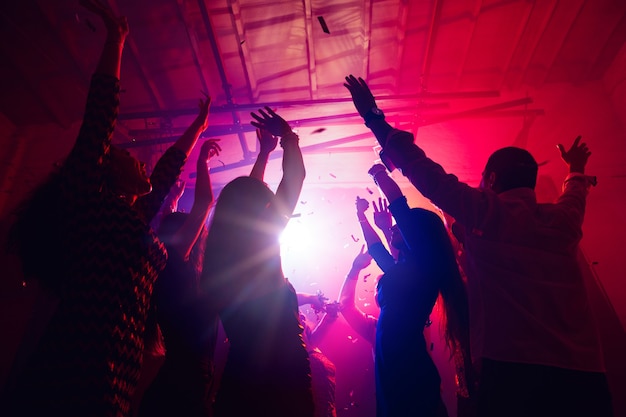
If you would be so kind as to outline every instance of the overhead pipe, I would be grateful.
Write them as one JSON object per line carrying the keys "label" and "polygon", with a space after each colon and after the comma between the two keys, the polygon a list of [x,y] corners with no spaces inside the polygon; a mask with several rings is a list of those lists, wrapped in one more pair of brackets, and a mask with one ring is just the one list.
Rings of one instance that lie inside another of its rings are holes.
{"label": "overhead pipe", "polygon": [[[243,111],[255,110],[266,107],[274,108],[281,107],[281,108],[299,106],[311,106],[331,104],[352,103],[351,97],[343,97],[341,98],[331,98],[311,100],[299,100],[268,102],[237,104],[231,103],[220,106],[211,106],[211,113],[227,113]],[[404,100],[413,100],[417,101],[432,100],[462,99],[479,98],[491,98],[500,96],[499,91],[493,90],[486,90],[482,91],[478,91],[439,93],[430,93],[426,92],[414,94],[407,94],[383,96],[376,96],[376,102]],[[155,111],[146,111],[140,112],[122,113],[118,116],[118,120],[129,120],[153,118],[172,117],[197,115],[197,108],[181,109]]]}
{"label": "overhead pipe", "polygon": [[[221,57],[215,35],[204,0],[198,0],[198,3],[207,34],[212,50],[215,61],[220,77],[222,83],[222,87],[225,93],[228,105],[234,104],[230,86]],[[244,134],[241,131],[238,136],[243,155],[244,161],[252,157]],[[231,111],[233,121],[235,125],[241,125],[241,121],[237,112]]]}

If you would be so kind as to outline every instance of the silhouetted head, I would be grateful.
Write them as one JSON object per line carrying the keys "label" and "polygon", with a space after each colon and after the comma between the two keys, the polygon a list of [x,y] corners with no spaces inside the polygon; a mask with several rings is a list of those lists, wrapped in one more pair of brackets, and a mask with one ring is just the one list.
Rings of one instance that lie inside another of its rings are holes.
{"label": "silhouetted head", "polygon": [[531,154],[527,151],[523,149],[515,147],[505,147],[494,152],[489,158],[483,172],[480,187],[484,189],[490,189],[497,193],[500,193],[511,189],[523,187],[534,189],[536,184],[538,167],[537,163]]}
{"label": "silhouetted head", "polygon": [[123,196],[132,204],[139,197],[151,192],[152,186],[149,178],[146,172],[145,163],[139,161],[135,158],[127,151],[111,145],[106,166],[105,182],[108,189],[116,195]]}

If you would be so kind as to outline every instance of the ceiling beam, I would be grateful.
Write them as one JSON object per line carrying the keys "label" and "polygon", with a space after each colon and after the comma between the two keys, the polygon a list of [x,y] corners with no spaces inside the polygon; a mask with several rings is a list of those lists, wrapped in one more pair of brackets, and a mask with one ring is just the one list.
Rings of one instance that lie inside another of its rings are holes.
{"label": "ceiling beam", "polygon": [[[147,67],[142,60],[136,42],[132,39],[132,30],[124,42],[124,51],[129,50],[130,54],[136,65],[137,71],[139,71],[138,78],[143,81],[145,87],[153,103],[157,109],[162,109],[166,107],[165,102],[159,93],[159,90],[153,81],[153,77],[151,76]],[[117,16],[121,16],[116,0],[102,0],[108,4]]]}
{"label": "ceiling beam", "polygon": [[523,16],[520,16],[516,34],[513,43],[513,47],[509,49],[508,55],[503,66],[502,65],[503,70],[499,81],[496,85],[501,89],[506,78],[506,74],[510,71],[511,64],[524,36],[524,35],[528,29],[530,19],[535,9],[535,2],[524,2],[525,8]]}
{"label": "ceiling beam", "polygon": [[[537,29],[534,34],[528,34],[525,38],[530,38],[527,42],[529,45],[526,52],[523,51],[519,53],[522,56],[515,68],[508,67],[509,72],[508,77],[504,77],[502,81],[501,88],[505,86],[509,89],[518,89],[521,84],[525,81],[524,77],[526,69],[528,68],[540,42],[549,24],[553,20],[559,0],[553,0],[549,3],[545,2],[534,3],[534,10],[542,17]],[[516,48],[520,50],[520,44]]]}
{"label": "ceiling beam", "polygon": [[[205,28],[211,47],[214,59],[219,73],[226,99],[228,105],[233,105],[234,101],[232,95],[231,86],[228,81],[223,61],[219,49],[214,29],[211,22],[205,2],[205,0],[198,0],[198,3]],[[244,160],[251,159],[251,154],[244,134],[242,131],[238,136]],[[241,121],[237,112],[233,111],[231,113],[234,125],[241,125]]]}
{"label": "ceiling beam", "polygon": [[239,0],[229,0],[229,12],[234,29],[236,40],[238,44],[238,51],[242,69],[246,84],[248,95],[248,100],[251,102],[258,98],[257,81],[249,75],[254,72],[251,64],[253,61],[250,54],[247,43],[245,42],[246,38],[245,27],[241,18],[241,6]]}
{"label": "ceiling beam", "polygon": [[[398,24],[396,27],[396,37],[398,48],[397,53],[396,64],[396,68],[401,68],[404,61],[405,53],[407,49],[405,46],[407,31],[407,21],[411,2],[400,1],[400,5],[398,15]],[[399,86],[397,85],[398,77],[396,79],[395,91],[399,91]]]}
{"label": "ceiling beam", "polygon": [[192,57],[198,73],[202,86],[202,90],[208,94],[209,94],[210,90],[207,82],[208,76],[205,69],[206,68],[202,61],[200,50],[197,37],[195,33],[192,29],[194,25],[185,9],[185,4],[188,4],[183,0],[176,0],[178,16],[185,26],[185,30],[191,49]]}
{"label": "ceiling beam", "polygon": [[469,35],[465,37],[465,44],[464,44],[461,62],[456,72],[456,90],[460,89],[462,84],[462,75],[465,69],[470,50],[473,42],[478,19],[482,6],[483,0],[478,0],[474,3],[474,7],[472,11],[469,15]]}
{"label": "ceiling beam", "polygon": [[[328,104],[352,103],[352,99],[348,97],[342,98],[333,98],[310,100],[300,100],[273,102],[267,102],[243,104],[230,104],[219,106],[211,106],[211,113],[225,113],[254,110],[265,107],[280,108],[299,106],[316,106]],[[414,94],[408,94],[381,96],[376,97],[377,102],[394,101],[416,101],[414,102],[460,99],[491,98],[495,98],[500,96],[500,92],[493,90],[486,90],[484,91],[474,91],[443,93],[433,93],[425,92]],[[118,116],[118,120],[129,120],[196,115],[198,110],[194,108],[180,109],[123,113]]]}
{"label": "ceiling beam", "polygon": [[441,19],[441,12],[443,5],[443,0],[434,0],[432,16],[427,35],[425,45],[424,56],[421,74],[420,77],[420,91],[427,91],[427,87],[429,79],[432,62],[432,58]]}
{"label": "ceiling beam", "polygon": [[309,98],[313,100],[316,95],[317,89],[316,59],[315,58],[315,45],[313,37],[313,25],[312,21],[313,17],[311,0],[302,0],[304,11],[305,39],[305,43],[307,54],[307,63],[309,83]]}

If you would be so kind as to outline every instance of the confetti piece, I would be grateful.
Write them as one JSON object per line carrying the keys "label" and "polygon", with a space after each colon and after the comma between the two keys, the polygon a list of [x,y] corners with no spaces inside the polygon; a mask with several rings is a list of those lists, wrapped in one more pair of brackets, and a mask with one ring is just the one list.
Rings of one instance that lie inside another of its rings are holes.
{"label": "confetti piece", "polygon": [[349,247],[349,243],[346,243],[343,247],[344,249]]}
{"label": "confetti piece", "polygon": [[359,238],[358,238],[353,235],[351,235],[351,237],[354,242],[358,242],[359,240]]}
{"label": "confetti piece", "polygon": [[328,27],[323,17],[322,16],[318,16],[318,19],[322,28],[323,32],[330,34],[329,28]]}
{"label": "confetti piece", "polygon": [[367,282],[367,278],[372,274],[367,274],[363,276],[363,282],[365,283]]}
{"label": "confetti piece", "polygon": [[240,43],[240,45],[243,45],[245,42],[245,40],[241,40]]}
{"label": "confetti piece", "polygon": [[313,215],[314,213],[314,211],[312,211],[307,214],[309,215]]}
{"label": "confetti piece", "polygon": [[296,213],[290,216],[292,218],[297,218],[301,217],[301,213]]}
{"label": "confetti piece", "polygon": [[364,303],[364,305],[363,303],[364,307],[368,307],[372,304],[370,303]]}
{"label": "confetti piece", "polygon": [[322,127],[323,128],[319,128],[312,131],[311,134],[316,134],[324,132],[327,129]]}
{"label": "confetti piece", "polygon": [[371,196],[373,193],[373,192],[370,188],[366,188],[366,189]]}
{"label": "confetti piece", "polygon": [[307,204],[307,201],[303,200],[301,200],[300,203],[304,205]]}
{"label": "confetti piece", "polygon": [[333,173],[329,173],[329,175],[333,178],[337,178]]}

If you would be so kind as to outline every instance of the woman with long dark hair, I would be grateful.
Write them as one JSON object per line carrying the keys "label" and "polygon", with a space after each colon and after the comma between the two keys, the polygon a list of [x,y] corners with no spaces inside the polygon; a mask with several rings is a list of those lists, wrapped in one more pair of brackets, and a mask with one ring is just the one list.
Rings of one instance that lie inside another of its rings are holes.
{"label": "woman with long dark hair", "polygon": [[428,351],[423,331],[438,297],[442,300],[445,319],[445,338],[452,356],[459,353],[469,364],[469,323],[467,299],[465,288],[447,231],[440,217],[432,211],[420,208],[410,208],[399,187],[387,173],[384,165],[376,164],[368,171],[390,203],[389,209],[396,221],[396,229],[392,236],[392,243],[400,250],[398,262],[386,269],[377,286],[377,300],[380,307],[380,313],[377,324],[375,354],[377,401],[378,417],[415,415],[436,417],[447,414],[440,393],[441,380],[437,369]]}
{"label": "woman with long dark hair", "polygon": [[202,292],[200,279],[204,254],[204,247],[207,231],[205,225],[213,198],[208,165],[209,158],[219,155],[221,149],[216,140],[207,140],[201,147],[198,159],[194,201],[189,213],[173,212],[163,216],[157,234],[168,250],[168,259],[166,267],[160,274],[155,283],[146,338],[146,348],[151,353],[166,356],[157,375],[143,396],[139,412],[139,416],[154,417],[171,417],[175,416],[204,417],[210,416],[211,404],[210,393],[213,383],[214,367],[213,363],[218,325],[217,313]]}
{"label": "woman with long dark hair", "polygon": [[[215,417],[247,417],[252,415],[282,417],[313,417],[313,411],[309,360],[303,341],[295,290],[285,278],[282,269],[278,238],[288,221],[298,200],[305,175],[305,169],[297,137],[287,122],[267,107],[266,112],[260,109],[260,116],[253,113],[253,125],[260,129],[261,152],[250,177],[238,177],[226,185],[218,197],[208,235],[203,273],[207,294],[217,308],[230,345],[227,360],[216,398]],[[279,137],[283,152],[283,176],[275,195],[262,180],[265,164]]]}

